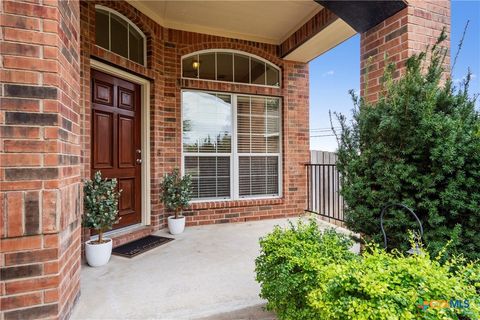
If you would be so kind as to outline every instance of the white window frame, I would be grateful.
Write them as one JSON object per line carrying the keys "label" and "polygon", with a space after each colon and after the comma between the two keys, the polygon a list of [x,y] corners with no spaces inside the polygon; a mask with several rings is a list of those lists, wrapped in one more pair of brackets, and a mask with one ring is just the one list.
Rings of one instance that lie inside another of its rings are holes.
{"label": "white window frame", "polygon": [[[195,199],[191,201],[192,203],[215,202],[225,201],[248,200],[275,199],[283,198],[283,111],[283,98],[276,96],[256,95],[248,94],[214,91],[208,90],[182,89],[180,101],[181,105],[181,174],[185,175],[185,156],[219,156],[219,157],[228,155],[223,153],[203,153],[205,154],[184,152],[183,143],[183,92],[200,92],[214,94],[224,94],[232,96],[232,112],[232,149],[228,156],[230,157],[230,197],[222,198],[207,198]],[[237,148],[237,96],[268,98],[279,99],[279,153],[238,153]],[[273,195],[243,196],[239,196],[239,156],[278,156],[278,195]]]}
{"label": "white window frame", "polygon": [[[125,21],[127,24],[127,57],[123,57],[134,63],[144,66],[146,66],[147,60],[147,52],[146,37],[142,30],[137,26],[129,19],[117,11],[107,7],[100,5],[95,5],[95,12],[98,9],[109,12],[109,28],[108,32],[109,36],[109,49],[96,44],[97,46],[115,54],[119,55],[111,50],[111,15],[113,14]],[[130,47],[129,34],[130,36],[129,29],[130,27],[134,28],[141,36],[143,40],[143,65],[137,62],[130,59]]]}
{"label": "white window frame", "polygon": [[[225,83],[247,85],[252,86],[274,88],[282,88],[282,75],[281,68],[277,66],[269,61],[259,56],[242,51],[238,50],[228,49],[208,49],[204,50],[198,51],[181,56],[181,78],[191,80],[198,80],[212,82]],[[183,63],[184,59],[189,58],[193,56],[198,56],[207,53],[215,53],[215,77],[217,77],[217,53],[232,53],[233,57],[232,66],[232,71],[233,81],[235,78],[235,54],[245,55],[249,57],[249,83],[238,82],[232,81],[227,81],[207,79],[201,79],[198,74],[196,78],[183,76]],[[252,58],[256,59],[265,63],[265,77],[267,77],[266,69],[267,65],[277,70],[279,74],[279,86],[270,85],[266,85],[256,84],[251,83],[251,60]]]}

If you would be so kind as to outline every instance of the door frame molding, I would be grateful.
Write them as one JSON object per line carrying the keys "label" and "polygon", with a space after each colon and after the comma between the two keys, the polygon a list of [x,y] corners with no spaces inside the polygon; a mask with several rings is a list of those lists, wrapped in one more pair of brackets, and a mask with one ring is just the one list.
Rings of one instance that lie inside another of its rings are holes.
{"label": "door frame molding", "polygon": [[90,64],[91,68],[132,82],[140,85],[141,89],[141,143],[142,153],[141,182],[142,187],[141,202],[142,211],[141,214],[141,225],[151,225],[151,190],[150,179],[151,175],[150,156],[150,81],[104,63],[94,59],[90,59]]}

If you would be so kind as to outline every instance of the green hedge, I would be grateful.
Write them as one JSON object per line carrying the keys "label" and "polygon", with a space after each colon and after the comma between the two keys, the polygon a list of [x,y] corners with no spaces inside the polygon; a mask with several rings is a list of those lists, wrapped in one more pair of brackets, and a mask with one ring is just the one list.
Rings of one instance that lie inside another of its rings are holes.
{"label": "green hedge", "polygon": [[[339,115],[340,124],[338,158],[337,165],[342,177],[342,195],[346,204],[345,218],[349,230],[361,233],[381,244],[383,239],[379,226],[379,217],[382,206],[393,203],[402,203],[412,208],[423,223],[425,233],[423,237],[430,253],[435,256],[448,240],[454,240],[449,248],[451,254],[462,254],[472,260],[480,259],[480,112],[475,109],[475,99],[468,94],[470,77],[456,89],[451,79],[443,82],[441,77],[445,72],[443,62],[445,51],[439,44],[429,50],[408,59],[405,72],[398,80],[393,80],[396,65],[391,64],[385,70],[382,95],[376,103],[370,103],[354,96],[355,105],[351,123],[345,116]],[[408,249],[409,244],[405,229],[419,230],[415,219],[405,211],[392,208],[385,220],[385,227],[389,240],[389,248]]]}
{"label": "green hedge", "polygon": [[[346,237],[331,230],[320,232],[315,221],[306,224],[301,222],[286,229],[275,228],[273,232],[260,240],[261,254],[256,260],[257,281],[261,284],[261,297],[267,300],[267,309],[275,311],[280,319],[288,320],[301,319],[480,319],[480,266],[472,262],[463,266],[464,260],[450,260],[442,265],[438,259],[431,259],[427,252],[423,255],[406,256],[396,251],[388,253],[372,245],[363,256],[358,256],[349,251],[351,243]],[[449,304],[451,299],[460,300],[464,308],[436,308],[430,307],[425,310],[418,307],[423,301],[446,300]],[[466,308],[465,300],[469,300]]]}

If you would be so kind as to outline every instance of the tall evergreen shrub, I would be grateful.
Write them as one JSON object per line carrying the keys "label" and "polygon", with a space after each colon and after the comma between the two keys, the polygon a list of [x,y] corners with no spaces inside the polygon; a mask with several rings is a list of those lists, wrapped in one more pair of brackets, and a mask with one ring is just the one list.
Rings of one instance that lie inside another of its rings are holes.
{"label": "tall evergreen shrub", "polygon": [[[395,67],[393,63],[387,66],[383,79],[384,90],[378,102],[370,103],[352,94],[354,102],[353,119],[350,123],[343,114],[337,116],[342,129],[339,134],[338,167],[343,179],[342,190],[347,206],[346,217],[349,228],[383,244],[379,221],[380,211],[383,205],[391,203],[402,203],[412,208],[422,221],[425,230],[424,242],[433,253],[439,250],[449,239],[453,239],[451,249],[472,259],[480,258],[480,114],[475,109],[475,100],[468,95],[470,73],[457,89],[450,78],[443,82],[445,49],[440,46],[445,37],[443,33],[436,45],[408,59],[405,72],[398,80],[394,80]],[[390,245],[405,250],[409,247],[407,231],[418,229],[416,222],[406,211],[392,210],[386,217],[386,230]]]}

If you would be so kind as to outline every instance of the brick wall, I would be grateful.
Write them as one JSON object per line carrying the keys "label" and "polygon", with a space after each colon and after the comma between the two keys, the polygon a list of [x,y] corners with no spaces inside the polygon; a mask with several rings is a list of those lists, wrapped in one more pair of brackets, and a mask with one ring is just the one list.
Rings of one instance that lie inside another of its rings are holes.
{"label": "brick wall", "polygon": [[67,317],[79,292],[80,240],[79,220],[81,211],[79,121],[80,110],[79,103],[80,84],[79,79],[79,4],[74,1],[45,1],[41,4],[13,1],[2,1],[1,6],[1,55],[0,166],[1,187],[0,198],[0,226],[1,244],[0,269],[2,281],[0,285],[2,311],[4,319],[51,318]]}
{"label": "brick wall", "polygon": [[[308,68],[306,64],[285,61],[279,58],[277,45],[266,44],[226,38],[163,28],[124,1],[81,1],[82,93],[82,175],[87,178],[90,174],[90,58],[94,57],[145,77],[151,80],[151,109],[150,113],[151,143],[151,221],[155,230],[166,226],[167,213],[160,202],[160,182],[164,174],[181,165],[181,115],[180,95],[181,89],[186,88],[279,96],[283,98],[283,123],[284,127],[283,156],[284,177],[283,185],[284,195],[283,199],[217,202],[195,204],[187,213],[187,225],[192,225],[244,221],[299,215],[304,209],[306,200],[304,165],[309,160],[308,122]],[[240,50],[263,57],[282,68],[283,87],[279,89],[236,84],[219,83],[181,79],[181,56],[195,51],[214,48]],[[95,33],[95,4],[100,4],[116,10],[134,22],[147,35],[147,66],[143,67],[94,45]],[[89,236],[86,229],[84,237]]]}
{"label": "brick wall", "polygon": [[[278,46],[163,28],[124,1],[56,1],[44,0],[41,5],[30,2],[4,1],[0,4],[1,26],[0,149],[0,227],[1,245],[0,268],[2,281],[0,285],[1,302],[4,319],[43,318],[67,318],[79,293],[81,233],[80,220],[82,205],[81,178],[90,177],[91,148],[90,59],[95,58],[151,80],[150,113],[152,230],[165,227],[167,215],[159,200],[159,184],[164,174],[181,165],[181,117],[180,93],[183,88],[278,96],[283,100],[283,198],[276,199],[232,201],[195,204],[186,213],[188,225],[246,221],[293,216],[302,212],[306,203],[306,178],[304,164],[309,161],[308,104],[308,65],[280,59],[279,53],[290,49],[291,42],[285,43],[282,49]],[[401,66],[409,55],[435,39],[445,23],[449,28],[449,2],[411,1],[408,8],[362,35],[362,71],[368,58],[373,56],[368,99],[376,99],[381,88],[379,82],[383,65],[383,51]],[[181,79],[181,57],[195,51],[214,48],[240,50],[263,57],[282,68],[282,89]],[[147,35],[147,66],[141,66],[95,45],[95,3],[104,5],[118,11],[137,25]],[[328,23],[334,16],[321,18],[321,13],[313,23]],[[302,41],[299,33],[291,41]],[[366,85],[362,75],[362,91]],[[88,230],[84,230],[84,237],[88,237]]]}
{"label": "brick wall", "polygon": [[[450,0],[437,0],[419,1],[408,1],[409,6],[361,35],[361,94],[369,101],[377,100],[382,88],[381,79],[385,63],[384,54],[386,53],[391,61],[396,63],[398,70],[397,77],[405,70],[405,61],[413,54],[423,51],[427,46],[435,43],[443,28],[446,28],[448,39],[441,45],[450,48]],[[449,51],[445,63],[447,67],[450,63]],[[370,61],[370,65],[367,73],[367,66]]]}

